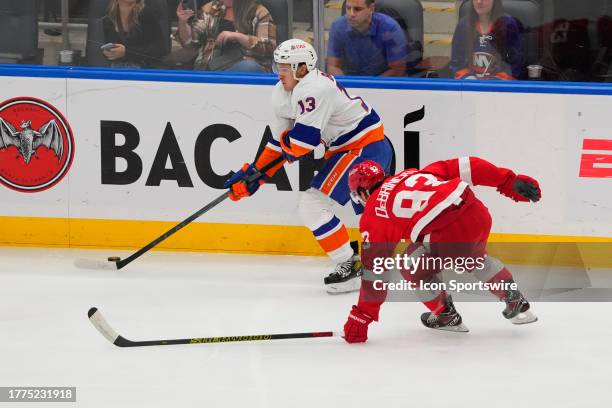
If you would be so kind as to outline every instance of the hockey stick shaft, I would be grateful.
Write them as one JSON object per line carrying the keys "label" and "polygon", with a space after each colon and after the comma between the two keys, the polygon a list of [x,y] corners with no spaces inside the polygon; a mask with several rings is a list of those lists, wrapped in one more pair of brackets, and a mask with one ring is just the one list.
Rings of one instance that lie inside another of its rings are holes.
{"label": "hockey stick shaft", "polygon": [[217,337],[192,338],[182,339],[157,340],[139,341],[130,341],[120,336],[112,343],[120,347],[131,347],[152,346],[169,345],[192,344],[220,343],[233,342],[258,341],[274,340],[323,337],[334,337],[334,332],[306,332],[304,333],[270,334],[254,335],[231,336]]}
{"label": "hockey stick shaft", "polygon": [[[145,246],[126,258],[115,262],[117,269],[120,269],[138,258],[178,231],[185,227],[196,219],[228,198],[230,191],[224,193],[169,230]],[[261,177],[261,175],[284,160],[282,156],[279,156],[254,174],[246,178],[244,182],[248,184],[253,181]]]}
{"label": "hockey stick shaft", "polygon": [[117,334],[103,317],[97,308],[93,307],[88,312],[89,320],[98,331],[111,342],[118,347],[132,347],[151,346],[168,345],[191,344],[221,343],[232,342],[259,341],[308,338],[332,337],[336,335],[333,331],[276,334],[248,335],[234,336],[212,337],[161,340],[133,341],[127,339]]}
{"label": "hockey stick shaft", "polygon": [[189,217],[166,232],[136,252],[127,257],[116,262],[117,269],[120,269],[138,258],[181,229],[183,228],[202,215],[222,202],[227,198],[229,193],[225,192],[210,203],[200,209]]}

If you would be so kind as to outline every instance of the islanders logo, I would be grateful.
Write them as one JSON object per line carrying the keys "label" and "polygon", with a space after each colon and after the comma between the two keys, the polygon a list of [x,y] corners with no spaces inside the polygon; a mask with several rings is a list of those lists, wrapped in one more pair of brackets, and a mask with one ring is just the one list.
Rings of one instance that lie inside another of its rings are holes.
{"label": "islanders logo", "polygon": [[52,105],[39,99],[28,97],[18,97],[0,103],[0,183],[11,189],[22,192],[39,192],[50,188],[59,183],[68,172],[72,163],[74,155],[74,140],[71,128],[62,114]]}

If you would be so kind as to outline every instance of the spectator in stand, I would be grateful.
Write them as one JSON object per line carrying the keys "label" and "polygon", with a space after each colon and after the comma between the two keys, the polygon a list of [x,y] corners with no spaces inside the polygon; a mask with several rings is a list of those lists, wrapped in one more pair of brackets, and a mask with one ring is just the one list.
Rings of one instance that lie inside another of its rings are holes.
{"label": "spectator in stand", "polygon": [[327,57],[327,72],[333,75],[402,76],[406,75],[407,65],[407,40],[404,32],[396,20],[386,14],[375,12],[374,0],[346,0],[346,14],[340,17],[333,22],[330,30]]}
{"label": "spectator in stand", "polygon": [[510,80],[519,78],[523,68],[523,58],[519,24],[512,16],[504,15],[502,0],[470,0],[467,15],[459,20],[453,37],[450,68],[454,73],[456,79],[487,79]]}
{"label": "spectator in stand", "polygon": [[122,68],[140,68],[154,66],[159,62],[164,53],[164,39],[161,33],[158,14],[151,8],[146,6],[145,0],[110,0],[108,14],[103,19],[103,25],[105,42],[112,45],[102,50],[105,57],[110,61],[111,67]]}
{"label": "spectator in stand", "polygon": [[186,4],[179,3],[177,10],[178,24],[177,39],[184,48],[198,49],[194,64],[194,69],[242,72],[271,72],[273,53],[276,46],[276,27],[269,11],[256,0],[213,0],[203,5],[197,17],[193,19],[194,11],[188,8]]}

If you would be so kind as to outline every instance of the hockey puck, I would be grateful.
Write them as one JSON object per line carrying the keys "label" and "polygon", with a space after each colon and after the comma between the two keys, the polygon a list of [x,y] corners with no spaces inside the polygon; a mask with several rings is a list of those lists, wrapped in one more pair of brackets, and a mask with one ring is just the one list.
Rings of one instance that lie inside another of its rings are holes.
{"label": "hockey puck", "polygon": [[111,256],[113,257],[108,257],[108,261],[111,262],[117,262],[121,260],[121,258],[116,256]]}

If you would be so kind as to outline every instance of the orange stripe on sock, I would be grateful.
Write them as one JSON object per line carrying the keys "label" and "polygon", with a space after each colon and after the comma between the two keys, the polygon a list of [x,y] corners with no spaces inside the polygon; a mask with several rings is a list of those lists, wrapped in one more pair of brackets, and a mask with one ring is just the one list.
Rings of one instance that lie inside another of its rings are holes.
{"label": "orange stripe on sock", "polygon": [[340,180],[342,175],[347,168],[353,161],[357,157],[354,155],[349,153],[344,155],[333,168],[328,176],[323,183],[320,189],[321,192],[327,195],[329,195],[333,188],[338,182]]}
{"label": "orange stripe on sock", "polygon": [[329,253],[338,249],[343,245],[349,242],[349,236],[346,228],[343,224],[339,230],[328,236],[318,241],[319,245],[321,246],[324,251]]}

